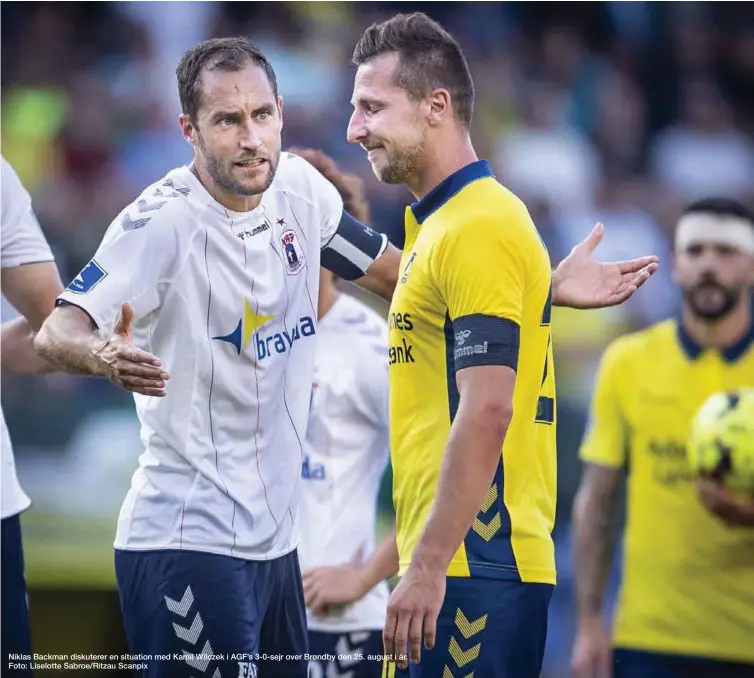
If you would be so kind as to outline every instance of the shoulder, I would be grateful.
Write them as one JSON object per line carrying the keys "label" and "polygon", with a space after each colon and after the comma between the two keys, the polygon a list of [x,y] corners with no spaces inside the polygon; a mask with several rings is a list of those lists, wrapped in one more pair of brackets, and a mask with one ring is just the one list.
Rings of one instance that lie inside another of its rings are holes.
{"label": "shoulder", "polygon": [[486,177],[470,184],[448,202],[443,212],[443,223],[442,228],[444,239],[452,241],[460,239],[466,240],[470,243],[497,242],[513,243],[518,247],[538,241],[539,237],[527,207],[522,200],[492,177]]}
{"label": "shoulder", "polygon": [[269,190],[276,192],[285,193],[288,197],[307,204],[313,207],[318,206],[324,196],[323,192],[333,191],[337,195],[337,190],[316,168],[303,158],[290,152],[282,152],[274,180]]}
{"label": "shoulder", "polygon": [[633,370],[638,361],[645,361],[649,355],[657,356],[659,352],[666,351],[668,346],[674,341],[675,331],[675,321],[671,319],[654,324],[644,329],[624,335],[610,343],[605,351],[603,362],[610,365],[615,369],[622,369]]}
{"label": "shoulder", "polygon": [[184,166],[173,170],[159,180],[147,187],[115,217],[108,230],[106,238],[112,238],[121,233],[140,232],[143,237],[150,240],[168,240],[192,234],[197,231],[196,226],[208,205],[197,195],[194,185],[189,176],[190,170]]}

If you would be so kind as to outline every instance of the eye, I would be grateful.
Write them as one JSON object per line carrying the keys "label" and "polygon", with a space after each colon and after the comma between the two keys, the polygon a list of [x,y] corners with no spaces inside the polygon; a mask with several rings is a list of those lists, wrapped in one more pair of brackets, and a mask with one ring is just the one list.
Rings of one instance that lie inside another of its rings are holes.
{"label": "eye", "polygon": [[234,118],[230,117],[223,117],[218,123],[222,126],[230,126],[234,124],[235,122]]}
{"label": "eye", "polygon": [[264,121],[268,119],[270,115],[268,111],[262,111],[258,113],[257,118],[262,121]]}
{"label": "eye", "polygon": [[690,245],[686,251],[689,256],[696,257],[700,256],[702,253],[702,249],[703,249],[701,245]]}

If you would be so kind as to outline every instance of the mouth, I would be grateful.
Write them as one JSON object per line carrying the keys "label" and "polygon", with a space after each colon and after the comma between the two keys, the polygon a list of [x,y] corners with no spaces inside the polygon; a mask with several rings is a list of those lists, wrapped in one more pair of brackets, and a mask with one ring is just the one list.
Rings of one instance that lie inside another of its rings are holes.
{"label": "mouth", "polygon": [[234,162],[235,166],[246,169],[251,168],[256,168],[267,162],[265,158],[253,158],[251,159],[242,160]]}

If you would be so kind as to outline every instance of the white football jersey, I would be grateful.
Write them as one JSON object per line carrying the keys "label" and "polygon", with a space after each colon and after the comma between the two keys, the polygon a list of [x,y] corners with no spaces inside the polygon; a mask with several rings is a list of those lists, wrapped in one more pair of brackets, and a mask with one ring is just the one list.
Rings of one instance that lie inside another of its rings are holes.
{"label": "white football jersey", "polygon": [[[319,323],[312,399],[302,472],[301,501],[301,538],[298,552],[302,571],[314,567],[346,564],[360,554],[363,559],[369,558],[375,547],[375,527],[378,492],[389,457],[387,324],[380,316],[360,302],[342,294]],[[389,594],[387,582],[383,581],[360,600],[323,618],[307,612],[309,629],[334,632],[383,629]]]}
{"label": "white football jersey", "polygon": [[343,213],[343,203],[336,189],[302,158],[283,153],[272,185],[264,194],[259,208],[243,213],[232,212],[215,201],[188,167],[177,168],[147,189],[113,221],[94,257],[60,297],[84,309],[106,336],[119,316],[121,302],[128,301],[134,309],[133,343],[158,357],[170,375],[164,399],[134,395],[144,449],[119,517],[115,547],[121,549],[188,549],[258,560],[280,557],[297,547],[297,506],[314,362],[320,251],[334,237]]}
{"label": "white football jersey", "polygon": [[[27,264],[53,261],[54,257],[33,213],[30,197],[13,168],[5,159],[1,157],[2,173],[0,184],[2,193],[0,232],[0,267],[11,268]],[[0,407],[0,445],[2,458],[0,508],[1,517],[6,518],[15,515],[28,508],[31,502],[21,487],[17,477],[11,443],[3,413]]]}

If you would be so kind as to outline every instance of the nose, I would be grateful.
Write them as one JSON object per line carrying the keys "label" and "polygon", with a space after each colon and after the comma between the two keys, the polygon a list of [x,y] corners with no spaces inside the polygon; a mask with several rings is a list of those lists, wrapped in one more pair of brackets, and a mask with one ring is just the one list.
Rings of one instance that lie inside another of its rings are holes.
{"label": "nose", "polygon": [[243,132],[240,141],[240,145],[243,150],[255,150],[259,148],[261,144],[261,136],[260,131],[257,126],[253,121],[248,121],[243,127]]}
{"label": "nose", "polygon": [[347,130],[347,141],[350,143],[359,143],[368,136],[363,116],[359,111],[355,110],[350,118]]}

